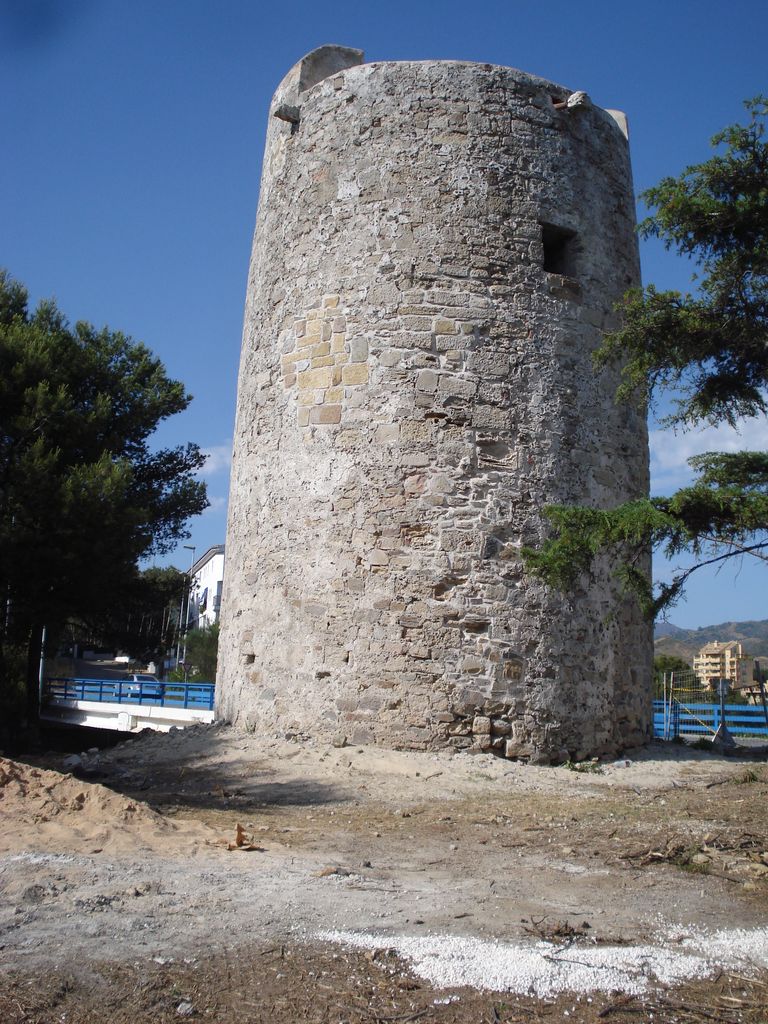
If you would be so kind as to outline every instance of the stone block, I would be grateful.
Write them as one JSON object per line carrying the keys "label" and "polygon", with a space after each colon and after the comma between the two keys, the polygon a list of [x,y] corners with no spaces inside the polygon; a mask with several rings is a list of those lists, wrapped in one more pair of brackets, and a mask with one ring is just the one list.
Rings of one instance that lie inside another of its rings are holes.
{"label": "stone block", "polygon": [[471,725],[464,721],[453,721],[453,723],[448,725],[448,731],[451,736],[471,736]]}
{"label": "stone block", "polygon": [[412,442],[415,443],[428,443],[431,439],[435,430],[434,424],[428,422],[417,420],[409,420],[401,423],[400,428],[401,438],[404,443]]}
{"label": "stone block", "polygon": [[372,549],[367,552],[366,558],[369,564],[385,566],[389,564],[389,557],[386,551],[379,549]]}
{"label": "stone block", "polygon": [[449,374],[445,374],[441,376],[438,387],[438,393],[468,398],[474,396],[477,391],[477,382]]}
{"label": "stone block", "polygon": [[424,369],[417,374],[416,385],[417,390],[424,392],[433,393],[437,390],[439,378],[439,375],[432,370],[428,369]]}
{"label": "stone block", "polygon": [[419,660],[430,659],[430,650],[427,646],[413,645],[408,648],[407,653],[408,657]]}
{"label": "stone block", "polygon": [[442,317],[434,318],[432,325],[432,333],[439,335],[455,335],[459,333],[459,328],[457,324],[454,320]]}
{"label": "stone block", "polygon": [[323,425],[340,423],[342,410],[341,405],[326,405],[318,406],[311,409],[310,414],[310,422],[313,424]]}
{"label": "stone block", "polygon": [[403,351],[388,349],[382,352],[381,352],[378,358],[381,366],[389,368],[398,366],[401,362],[403,358]]}
{"label": "stone block", "polygon": [[303,389],[316,388],[326,388],[331,386],[333,382],[333,375],[330,367],[318,367],[320,368],[309,369],[298,374],[298,380],[299,388]]}
{"label": "stone block", "polygon": [[474,716],[472,723],[472,733],[476,735],[490,735],[491,731],[491,719],[486,716]]}
{"label": "stone block", "polygon": [[503,429],[508,428],[510,421],[510,412],[507,408],[478,403],[473,405],[472,414],[472,423],[474,427],[489,429]]}
{"label": "stone block", "polygon": [[515,738],[510,738],[505,741],[504,753],[506,758],[529,758],[533,752],[533,748],[530,744]]}
{"label": "stone block", "polygon": [[355,337],[349,343],[350,361],[354,363],[366,362],[369,353],[368,342],[365,338]]}
{"label": "stone block", "polygon": [[390,424],[380,424],[376,429],[374,436],[375,442],[379,444],[394,444],[399,441],[400,429],[400,425],[396,423]]}
{"label": "stone block", "polygon": [[309,351],[303,350],[301,351],[291,352],[282,356],[281,359],[281,364],[284,371],[286,371],[294,369],[297,362],[302,362],[308,359],[309,355]]}
{"label": "stone block", "polygon": [[357,363],[353,364],[343,365],[341,379],[343,384],[348,385],[353,385],[366,383],[369,377],[367,364],[363,363]]}
{"label": "stone block", "polygon": [[434,335],[435,348],[453,363],[458,364],[462,363],[462,352],[460,347],[466,339],[458,339],[450,335]]}
{"label": "stone block", "polygon": [[402,328],[407,331],[424,332],[431,332],[433,328],[433,322],[431,317],[427,316],[403,316],[401,319]]}

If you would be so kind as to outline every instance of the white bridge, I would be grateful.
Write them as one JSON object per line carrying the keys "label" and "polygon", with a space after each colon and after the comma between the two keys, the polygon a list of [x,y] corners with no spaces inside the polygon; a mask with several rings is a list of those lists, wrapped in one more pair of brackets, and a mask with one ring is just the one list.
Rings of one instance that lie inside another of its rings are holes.
{"label": "white bridge", "polygon": [[181,728],[198,723],[211,723],[214,719],[213,703],[215,686],[210,683],[193,684],[144,682],[140,683],[111,679],[92,679],[58,678],[46,680],[39,718],[46,722],[135,733],[147,728],[167,733],[172,727]]}

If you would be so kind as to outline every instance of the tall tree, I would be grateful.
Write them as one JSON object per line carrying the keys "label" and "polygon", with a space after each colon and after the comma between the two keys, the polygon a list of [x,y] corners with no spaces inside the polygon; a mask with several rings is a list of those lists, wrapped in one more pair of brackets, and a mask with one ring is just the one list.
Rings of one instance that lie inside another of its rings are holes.
{"label": "tall tree", "polygon": [[[716,152],[707,162],[688,167],[678,178],[667,178],[642,196],[653,212],[639,227],[643,237],[654,236],[696,263],[698,288],[691,295],[652,287],[630,291],[622,302],[622,328],[606,337],[597,354],[597,364],[622,363],[619,400],[647,402],[663,391],[674,392],[673,410],[663,422],[671,428],[689,429],[703,423],[730,423],[765,415],[768,380],[768,144],[764,138],[768,100],[760,96],[745,103],[751,117],[746,125],[732,125],[711,139]],[[580,573],[589,571],[594,555],[606,549],[616,556],[619,575],[637,595],[650,617],[676,602],[692,574],[702,567],[745,555],[768,561],[768,451],[744,451],[733,453],[708,452],[688,460],[695,474],[693,483],[671,495],[626,503],[612,510],[558,506],[545,509],[554,531],[541,548],[524,553],[530,568],[552,584],[568,588]],[[655,587],[642,568],[649,545],[671,557],[687,551],[693,563]]]}
{"label": "tall tree", "polygon": [[218,645],[219,639],[219,624],[215,623],[209,626],[190,630],[185,639],[185,649],[186,667],[183,675],[189,682],[208,682],[215,681],[217,668]]}
{"label": "tall tree", "polygon": [[[170,379],[160,361],[145,347],[122,334],[79,322],[72,328],[52,302],[44,302],[30,312],[24,287],[0,272],[0,588],[4,613],[0,621],[0,685],[7,689],[12,682],[8,658],[26,648],[31,666],[37,657],[41,629],[71,616],[89,616],[122,581],[133,578],[137,561],[148,554],[166,552],[187,535],[186,521],[207,506],[204,484],[194,477],[205,459],[196,444],[153,450],[150,438],[160,422],[186,408],[191,399],[180,382]],[[30,711],[34,713],[36,687],[29,685]]]}
{"label": "tall tree", "polygon": [[654,676],[658,677],[666,673],[675,672],[679,673],[684,672],[692,672],[691,665],[679,656],[667,654],[655,655],[653,664]]}
{"label": "tall tree", "polygon": [[173,567],[150,567],[116,583],[110,592],[110,599],[73,625],[98,646],[119,650],[144,663],[152,661],[161,664],[168,650],[177,643],[179,636],[180,609],[183,605],[188,579],[186,574]]}

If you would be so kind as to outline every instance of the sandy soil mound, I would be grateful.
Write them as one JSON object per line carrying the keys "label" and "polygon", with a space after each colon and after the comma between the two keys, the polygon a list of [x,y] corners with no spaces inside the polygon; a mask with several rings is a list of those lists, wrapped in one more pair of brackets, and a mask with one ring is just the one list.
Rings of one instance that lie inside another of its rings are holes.
{"label": "sandy soil mound", "polygon": [[196,823],[170,822],[142,802],[119,795],[100,785],[81,781],[71,775],[34,767],[0,757],[0,852],[15,852],[20,850],[90,852],[108,851],[114,853],[184,847],[185,853],[194,853],[197,848],[206,847],[214,837],[210,830]]}

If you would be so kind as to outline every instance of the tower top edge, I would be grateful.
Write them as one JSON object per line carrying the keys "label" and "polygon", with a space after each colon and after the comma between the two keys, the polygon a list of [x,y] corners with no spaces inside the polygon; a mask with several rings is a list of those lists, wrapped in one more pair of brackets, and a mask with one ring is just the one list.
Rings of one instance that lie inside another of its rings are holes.
{"label": "tower top edge", "polygon": [[[585,93],[574,92],[571,88],[543,77],[512,66],[479,61],[444,58],[416,60],[385,60],[365,62],[363,50],[338,44],[325,44],[310,51],[296,62],[281,82],[274,94],[273,105],[282,102],[299,102],[304,94],[323,81],[343,71],[358,68],[365,68],[365,74],[375,74],[379,69],[433,68],[437,69],[450,67],[480,74],[504,73],[520,83],[549,92],[551,96],[565,102],[569,96],[588,98]],[[624,135],[628,135],[626,117],[623,112],[601,107],[617,124]]]}

